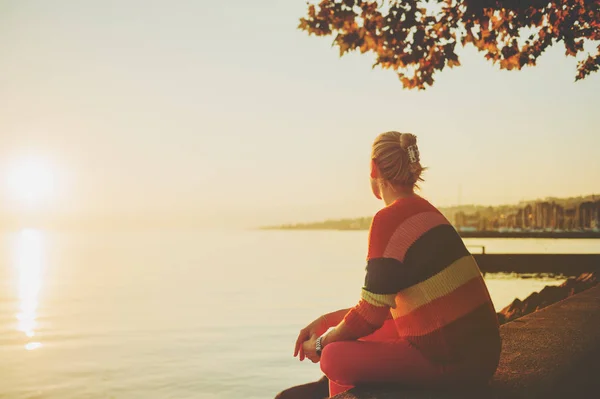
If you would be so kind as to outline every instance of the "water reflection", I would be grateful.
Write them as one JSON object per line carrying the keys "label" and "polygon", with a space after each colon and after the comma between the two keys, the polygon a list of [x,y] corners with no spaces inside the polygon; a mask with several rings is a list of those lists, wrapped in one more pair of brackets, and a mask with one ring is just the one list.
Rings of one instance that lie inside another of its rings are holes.
{"label": "water reflection", "polygon": [[44,249],[43,236],[41,232],[36,230],[28,229],[20,232],[18,236],[15,251],[15,266],[17,270],[19,310],[16,316],[18,321],[17,328],[20,331],[26,336],[28,341],[24,346],[26,350],[33,350],[41,347],[41,343],[34,340],[35,332],[37,325],[36,321],[40,288],[42,282],[43,256]]}

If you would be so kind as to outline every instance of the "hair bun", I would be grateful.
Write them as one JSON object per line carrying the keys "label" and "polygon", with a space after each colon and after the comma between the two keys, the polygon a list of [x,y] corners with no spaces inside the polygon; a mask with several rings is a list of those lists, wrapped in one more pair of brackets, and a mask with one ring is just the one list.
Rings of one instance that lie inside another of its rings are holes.
{"label": "hair bun", "polygon": [[416,146],[417,142],[417,138],[414,134],[406,133],[402,133],[400,137],[400,141],[401,147],[405,150],[406,150],[411,146]]}

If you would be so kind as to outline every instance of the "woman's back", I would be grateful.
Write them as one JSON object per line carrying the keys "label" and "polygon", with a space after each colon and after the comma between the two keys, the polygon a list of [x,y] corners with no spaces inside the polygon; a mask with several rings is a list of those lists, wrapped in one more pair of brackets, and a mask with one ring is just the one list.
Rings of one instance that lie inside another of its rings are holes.
{"label": "woman's back", "polygon": [[415,196],[402,198],[378,212],[373,221],[369,242],[368,262],[363,297],[392,296],[394,304],[390,310],[400,337],[406,339],[434,362],[449,365],[480,360],[484,363],[496,363],[500,350],[500,343],[497,317],[487,289],[477,264],[456,231],[439,211],[425,199]]}

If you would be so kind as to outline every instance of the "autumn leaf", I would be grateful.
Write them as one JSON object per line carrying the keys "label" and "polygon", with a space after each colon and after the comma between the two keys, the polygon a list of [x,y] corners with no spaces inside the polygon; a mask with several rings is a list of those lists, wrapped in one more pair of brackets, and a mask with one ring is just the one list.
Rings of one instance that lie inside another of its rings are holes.
{"label": "autumn leaf", "polygon": [[453,59],[449,59],[447,63],[450,68],[451,66],[451,68],[456,66],[460,66],[461,65],[459,60],[458,59],[454,60]]}

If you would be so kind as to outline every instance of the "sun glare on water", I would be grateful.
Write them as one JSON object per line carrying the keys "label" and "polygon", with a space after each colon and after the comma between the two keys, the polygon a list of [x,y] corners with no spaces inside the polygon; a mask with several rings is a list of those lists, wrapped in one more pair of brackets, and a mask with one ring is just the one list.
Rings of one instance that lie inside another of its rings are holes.
{"label": "sun glare on water", "polygon": [[17,240],[15,264],[18,274],[18,289],[19,307],[16,317],[18,321],[17,329],[24,334],[26,341],[24,346],[26,350],[33,350],[41,347],[41,343],[35,340],[35,332],[37,325],[37,314],[40,288],[42,284],[42,274],[44,254],[43,236],[41,232],[33,229],[27,229],[20,232]]}

